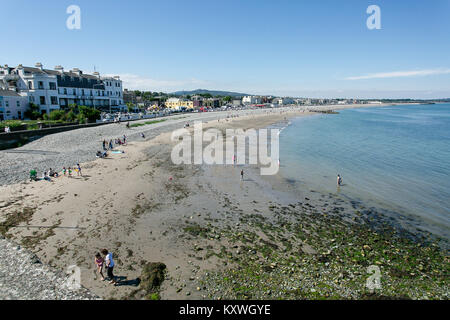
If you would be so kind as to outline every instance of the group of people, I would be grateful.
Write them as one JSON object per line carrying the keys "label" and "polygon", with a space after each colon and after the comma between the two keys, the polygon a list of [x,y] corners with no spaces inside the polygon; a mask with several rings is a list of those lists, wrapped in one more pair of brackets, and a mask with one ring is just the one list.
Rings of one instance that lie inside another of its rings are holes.
{"label": "group of people", "polygon": [[[109,142],[109,143],[104,139],[102,143],[103,150],[105,151],[114,149],[113,141],[112,138]],[[118,145],[123,145],[127,143],[127,139],[126,135],[123,135],[123,138],[116,138],[114,141],[115,144]]]}
{"label": "group of people", "polygon": [[113,259],[113,254],[106,249],[104,249],[99,252],[95,254],[95,263],[97,268],[97,272],[101,275],[101,280],[104,281],[106,280],[104,275],[103,272],[103,267],[105,267],[107,275],[107,277],[111,284],[117,285],[118,283],[116,280],[116,278],[113,273],[114,267],[115,267],[115,263]]}
{"label": "group of people", "polygon": [[[110,151],[114,149],[113,141],[112,138],[109,142],[104,139],[102,143],[102,145],[103,151],[97,151],[96,153],[96,157],[101,158],[106,158],[108,155],[107,151]],[[114,144],[117,145],[126,145],[127,141],[127,136],[125,135],[122,136],[124,137],[114,139]],[[145,137],[145,136],[142,132],[141,135],[144,139]]]}
{"label": "group of people", "polygon": [[[53,181],[50,179],[54,178],[57,178],[61,176],[57,171],[54,171],[51,167],[48,171],[44,171],[41,178],[37,178],[37,171],[34,169],[30,170],[30,181],[40,181],[38,180]],[[72,177],[73,173],[72,174],[72,170],[76,172],[78,176],[82,176],[82,172],[80,164],[77,163],[76,167],[67,167],[69,168],[63,167],[62,171],[62,175],[65,176]]]}

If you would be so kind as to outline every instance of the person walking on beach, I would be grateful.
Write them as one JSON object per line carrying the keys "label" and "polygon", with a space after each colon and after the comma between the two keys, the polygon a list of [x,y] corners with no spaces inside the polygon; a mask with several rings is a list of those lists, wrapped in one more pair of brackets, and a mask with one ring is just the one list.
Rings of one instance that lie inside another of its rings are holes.
{"label": "person walking on beach", "polygon": [[245,180],[244,179],[244,170],[242,169],[240,173],[241,177],[241,181]]}
{"label": "person walking on beach", "polygon": [[109,149],[112,150],[113,149],[113,145],[112,140],[110,140],[109,145]]}
{"label": "person walking on beach", "polygon": [[107,143],[105,139],[103,141],[103,150],[108,150],[106,149],[106,145]]}
{"label": "person walking on beach", "polygon": [[113,271],[115,264],[113,260],[113,256],[111,252],[107,252],[109,251],[107,249],[103,249],[101,253],[106,257],[104,258],[107,272],[107,275],[110,280],[110,284],[112,284],[116,285],[117,283],[114,276]]}
{"label": "person walking on beach", "polygon": [[97,268],[97,272],[101,275],[102,279],[100,280],[104,281],[105,279],[105,278],[103,274],[103,270],[104,260],[101,256],[100,253],[97,253],[95,256],[95,263]]}
{"label": "person walking on beach", "polygon": [[81,168],[79,164],[77,162],[77,174],[78,176],[82,176]]}

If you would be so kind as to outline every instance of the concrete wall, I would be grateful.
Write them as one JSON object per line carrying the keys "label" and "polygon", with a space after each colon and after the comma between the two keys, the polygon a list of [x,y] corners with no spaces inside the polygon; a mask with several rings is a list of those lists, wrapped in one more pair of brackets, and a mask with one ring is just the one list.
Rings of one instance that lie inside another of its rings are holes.
{"label": "concrete wall", "polygon": [[38,130],[30,130],[16,131],[9,133],[0,133],[0,150],[3,150],[17,147],[19,143],[22,145],[47,135],[62,132],[83,128],[99,126],[99,125],[103,125],[106,123],[90,123],[92,124],[87,124],[64,126],[58,127],[46,128]]}

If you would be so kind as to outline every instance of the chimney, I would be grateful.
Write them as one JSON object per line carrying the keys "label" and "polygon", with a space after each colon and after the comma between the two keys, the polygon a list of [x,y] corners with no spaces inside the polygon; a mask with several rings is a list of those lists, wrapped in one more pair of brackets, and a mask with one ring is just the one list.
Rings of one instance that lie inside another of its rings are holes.
{"label": "chimney", "polygon": [[42,63],[39,62],[35,64],[35,67],[41,69],[39,70],[43,70],[43,66]]}
{"label": "chimney", "polygon": [[77,74],[80,75],[82,74],[82,71],[77,68],[73,68],[72,72]]}
{"label": "chimney", "polygon": [[97,77],[98,78],[100,78],[100,73],[98,72],[93,72],[93,75]]}
{"label": "chimney", "polygon": [[64,72],[64,68],[60,65],[56,66],[55,67],[54,69],[56,69],[54,70],[60,72],[62,74]]}

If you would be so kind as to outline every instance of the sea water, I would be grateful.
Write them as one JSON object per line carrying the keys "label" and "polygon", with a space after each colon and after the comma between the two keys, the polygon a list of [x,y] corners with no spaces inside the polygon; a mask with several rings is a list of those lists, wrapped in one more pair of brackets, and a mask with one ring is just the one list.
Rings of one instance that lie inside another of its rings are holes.
{"label": "sea water", "polygon": [[[298,188],[327,193],[333,193],[393,212],[401,216],[412,216],[422,222],[422,228],[448,239],[450,227],[450,104],[429,104],[425,105],[405,105],[341,110],[338,114],[320,114],[308,117],[295,118],[280,134],[280,173],[282,177],[295,181]],[[338,188],[336,180],[339,173],[343,178],[343,186]]]}

